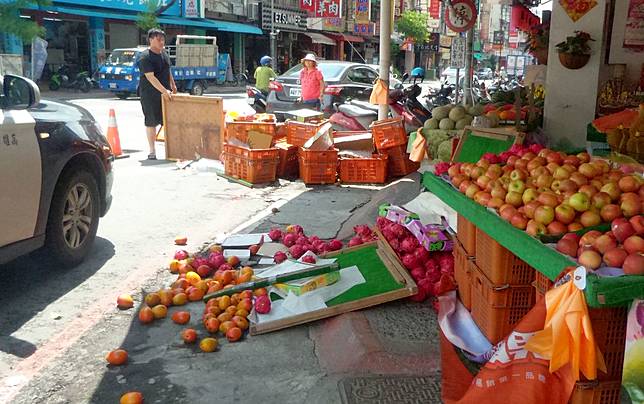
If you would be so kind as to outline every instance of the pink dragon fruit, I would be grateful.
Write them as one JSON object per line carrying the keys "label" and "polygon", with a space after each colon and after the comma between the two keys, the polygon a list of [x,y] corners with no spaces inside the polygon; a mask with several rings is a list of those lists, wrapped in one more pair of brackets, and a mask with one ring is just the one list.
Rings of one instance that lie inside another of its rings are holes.
{"label": "pink dragon fruit", "polygon": [[276,263],[278,264],[287,260],[288,257],[287,256],[284,252],[280,251],[279,251],[275,253],[273,258],[275,262]]}
{"label": "pink dragon fruit", "polygon": [[363,244],[363,241],[361,237],[359,236],[355,236],[349,241],[348,246],[351,247]]}
{"label": "pink dragon fruit", "polygon": [[287,247],[290,247],[296,244],[297,237],[296,234],[292,233],[288,233],[284,235],[282,239],[282,243]]}
{"label": "pink dragon fruit", "polygon": [[336,239],[331,239],[333,240],[329,241],[329,247],[331,251],[337,251],[343,248],[342,242]]}
{"label": "pink dragon fruit", "polygon": [[281,230],[277,228],[274,228],[270,230],[268,234],[272,241],[279,241],[282,237],[282,232]]}
{"label": "pink dragon fruit", "polygon": [[304,248],[300,245],[296,244],[289,248],[289,251],[292,257],[296,259],[299,259],[305,252]]}

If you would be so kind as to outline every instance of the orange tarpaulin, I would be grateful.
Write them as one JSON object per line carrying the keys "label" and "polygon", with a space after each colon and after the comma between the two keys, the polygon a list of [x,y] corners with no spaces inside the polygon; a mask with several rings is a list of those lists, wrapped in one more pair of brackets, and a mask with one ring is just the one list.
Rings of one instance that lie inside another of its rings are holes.
{"label": "orange tarpaulin", "polygon": [[600,132],[605,133],[620,126],[620,125],[627,128],[630,128],[632,124],[636,121],[638,117],[638,113],[637,109],[625,109],[625,110],[598,118],[592,121],[593,126]]}

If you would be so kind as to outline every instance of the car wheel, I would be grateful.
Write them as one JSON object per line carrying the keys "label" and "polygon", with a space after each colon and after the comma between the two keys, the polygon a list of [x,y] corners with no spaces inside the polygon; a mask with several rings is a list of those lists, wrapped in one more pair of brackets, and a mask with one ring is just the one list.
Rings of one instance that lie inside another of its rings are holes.
{"label": "car wheel", "polygon": [[116,94],[118,98],[122,100],[126,100],[130,95],[130,93],[128,92],[120,92]]}
{"label": "car wheel", "polygon": [[56,186],[50,209],[47,225],[45,247],[50,256],[60,264],[66,267],[74,267],[84,260],[91,248],[97,231],[99,216],[99,193],[96,179],[87,171],[80,170],[65,172]]}
{"label": "car wheel", "polygon": [[203,94],[204,90],[202,83],[198,82],[195,82],[191,90],[191,94],[193,95],[200,96]]}

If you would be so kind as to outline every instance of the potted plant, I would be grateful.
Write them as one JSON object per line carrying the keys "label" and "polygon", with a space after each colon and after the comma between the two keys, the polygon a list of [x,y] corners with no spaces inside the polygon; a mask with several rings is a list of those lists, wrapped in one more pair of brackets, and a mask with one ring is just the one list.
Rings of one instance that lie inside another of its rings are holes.
{"label": "potted plant", "polygon": [[581,31],[575,31],[575,35],[566,37],[566,40],[557,44],[556,48],[559,53],[559,58],[562,65],[569,69],[579,69],[586,65],[590,57],[590,53],[591,49],[589,45],[589,41],[594,41],[588,33]]}
{"label": "potted plant", "polygon": [[547,65],[548,57],[549,29],[550,28],[549,23],[543,23],[532,28],[528,34],[528,39],[524,51],[528,52],[537,59],[538,64]]}

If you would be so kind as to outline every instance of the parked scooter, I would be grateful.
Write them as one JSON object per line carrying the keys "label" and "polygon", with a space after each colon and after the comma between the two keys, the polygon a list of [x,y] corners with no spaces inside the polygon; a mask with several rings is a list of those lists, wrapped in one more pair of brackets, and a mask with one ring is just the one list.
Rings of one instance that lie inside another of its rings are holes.
{"label": "parked scooter", "polygon": [[258,113],[262,113],[266,112],[266,95],[257,88],[252,86],[247,86],[246,89],[247,97],[247,101],[250,106]]}
{"label": "parked scooter", "polygon": [[67,66],[61,66],[56,73],[51,76],[49,84],[49,90],[55,91],[61,88],[70,88],[79,90],[85,93],[89,92],[92,87],[92,83],[87,71],[82,71],[76,74],[73,79],[70,78],[69,67]]}

